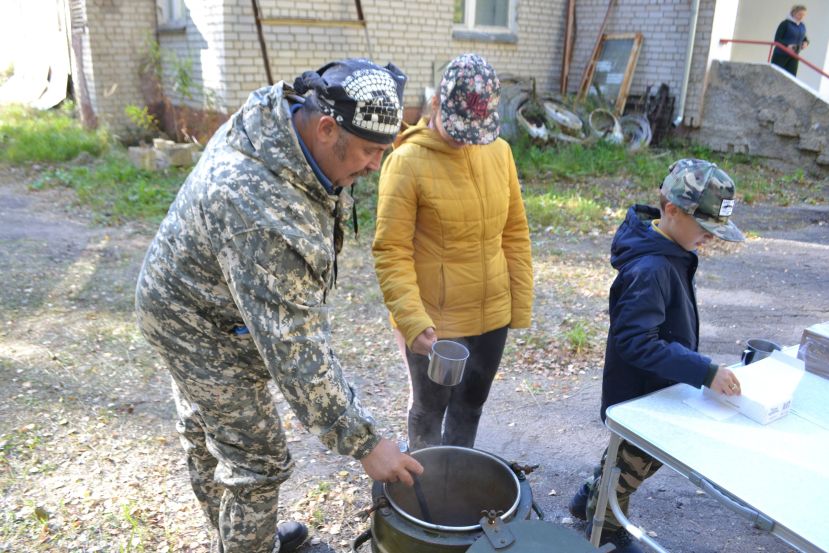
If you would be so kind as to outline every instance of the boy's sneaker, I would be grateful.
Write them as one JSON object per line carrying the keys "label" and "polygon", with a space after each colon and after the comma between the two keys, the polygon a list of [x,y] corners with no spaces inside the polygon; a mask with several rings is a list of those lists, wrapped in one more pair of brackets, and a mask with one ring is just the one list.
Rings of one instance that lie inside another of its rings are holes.
{"label": "boy's sneaker", "polygon": [[587,521],[587,504],[590,491],[586,482],[579,488],[576,494],[572,498],[568,506],[571,515],[580,520]]}
{"label": "boy's sneaker", "polygon": [[296,521],[288,521],[278,524],[277,532],[280,543],[280,553],[289,553],[297,550],[306,540],[308,536],[308,528],[303,524]]}
{"label": "boy's sneaker", "polygon": [[609,543],[615,546],[614,553],[644,553],[644,550],[639,546],[637,542],[624,528],[622,528],[610,533],[602,532],[602,536],[600,540],[600,546]]}

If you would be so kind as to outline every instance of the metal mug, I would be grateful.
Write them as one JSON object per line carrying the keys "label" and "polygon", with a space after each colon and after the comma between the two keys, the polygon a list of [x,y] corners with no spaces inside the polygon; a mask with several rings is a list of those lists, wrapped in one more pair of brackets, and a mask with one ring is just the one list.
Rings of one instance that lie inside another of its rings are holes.
{"label": "metal mug", "polygon": [[464,345],[454,341],[448,340],[439,340],[433,343],[429,356],[429,364],[427,374],[432,381],[440,385],[447,386],[454,386],[461,382],[466,362],[470,354],[468,349]]}
{"label": "metal mug", "polygon": [[743,352],[741,357],[743,365],[747,365],[753,362],[758,361],[771,355],[773,351],[782,349],[781,346],[771,341],[763,339],[749,339],[746,343],[746,348]]}

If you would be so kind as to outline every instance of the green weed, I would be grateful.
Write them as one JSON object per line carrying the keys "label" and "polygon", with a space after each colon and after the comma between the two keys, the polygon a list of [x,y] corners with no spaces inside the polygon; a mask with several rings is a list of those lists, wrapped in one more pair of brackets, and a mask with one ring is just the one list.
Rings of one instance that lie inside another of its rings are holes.
{"label": "green weed", "polygon": [[311,523],[313,527],[320,528],[325,525],[325,516],[323,512],[320,508],[315,508],[312,514],[311,519]]}
{"label": "green weed", "polygon": [[35,162],[59,162],[72,160],[83,151],[97,157],[107,149],[109,140],[106,132],[101,130],[92,132],[83,129],[80,123],[73,115],[73,105],[67,102],[62,108],[54,110],[40,111],[20,106],[7,106],[0,109],[0,160],[16,164]]}
{"label": "green weed", "polygon": [[312,495],[316,497],[324,495],[328,493],[332,490],[332,483],[325,481],[318,484],[316,489],[310,492],[309,495]]}
{"label": "green weed", "polygon": [[530,224],[535,229],[543,228],[562,229],[584,233],[598,226],[605,227],[602,223],[605,212],[604,206],[589,198],[571,193],[559,193],[552,189],[544,193],[529,193],[524,196],[525,207]]}
{"label": "green weed", "polygon": [[[122,505],[121,513],[123,518],[127,523],[129,528],[129,534],[124,545],[119,547],[119,551],[126,553],[130,553],[134,551],[139,552],[144,551],[143,542],[143,523],[140,519],[140,512],[136,504],[132,501],[129,501]],[[137,542],[137,546],[133,547],[133,542]]]}
{"label": "green weed", "polygon": [[564,337],[572,352],[576,354],[580,354],[589,348],[591,340],[590,335],[586,326],[577,320],[576,322],[572,323],[571,327],[564,332]]}
{"label": "green weed", "polygon": [[378,189],[379,173],[374,173],[359,180],[353,187],[351,191],[353,197],[356,203],[356,208],[359,233],[367,232],[369,234],[373,233],[377,206],[377,193]]}
{"label": "green weed", "polygon": [[[11,509],[4,509],[0,515],[0,539],[11,543],[11,540],[18,540],[24,538],[31,540],[37,536],[43,525],[34,513],[30,516],[25,516],[21,517],[19,513],[15,512]],[[33,501],[26,501],[27,505],[31,508]]]}
{"label": "green weed", "polygon": [[126,106],[124,110],[127,117],[130,121],[130,125],[126,132],[126,136],[121,138],[122,143],[129,144],[150,143],[154,137],[159,136],[159,124],[157,119],[151,114],[146,106],[141,107],[131,104]]}
{"label": "green weed", "polygon": [[152,172],[139,169],[131,164],[122,150],[113,149],[97,163],[91,166],[66,166],[45,172],[31,184],[31,188],[38,189],[56,186],[64,186],[72,189],[76,192],[79,203],[90,207],[103,219],[118,222],[134,219],[142,219],[158,221],[163,217],[190,169],[172,168],[158,172]]}
{"label": "green weed", "polygon": [[514,143],[513,150],[517,168],[523,177],[530,180],[544,178],[575,180],[598,176],[631,177],[639,184],[648,183],[664,175],[666,170],[664,161],[648,152],[634,153],[629,152],[622,146],[601,142],[591,145],[571,144],[543,147],[534,144],[526,138],[521,138]]}

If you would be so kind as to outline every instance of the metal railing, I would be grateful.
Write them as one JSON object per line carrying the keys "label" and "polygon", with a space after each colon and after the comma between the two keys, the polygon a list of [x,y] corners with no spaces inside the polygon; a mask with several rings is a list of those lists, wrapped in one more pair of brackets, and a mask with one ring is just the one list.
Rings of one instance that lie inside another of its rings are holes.
{"label": "metal railing", "polygon": [[755,45],[762,45],[769,46],[769,53],[767,61],[770,62],[772,57],[773,51],[775,47],[779,48],[790,56],[796,59],[826,78],[829,78],[829,75],[821,69],[802,57],[797,53],[787,46],[775,41],[771,42],[767,41],[743,40],[729,39],[720,39],[719,44],[723,45],[727,43],[748,44]]}

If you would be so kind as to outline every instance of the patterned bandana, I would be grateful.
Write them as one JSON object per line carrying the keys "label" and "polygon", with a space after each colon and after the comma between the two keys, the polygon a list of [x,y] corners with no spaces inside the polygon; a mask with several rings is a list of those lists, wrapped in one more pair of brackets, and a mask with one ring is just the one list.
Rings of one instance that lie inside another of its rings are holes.
{"label": "patterned bandana", "polygon": [[399,69],[392,64],[381,67],[365,59],[348,59],[328,64],[316,71],[307,71],[295,80],[293,88],[300,96],[310,90],[315,90],[322,113],[334,118],[339,125],[348,131],[369,141],[385,144],[391,143],[399,132],[403,116],[403,91],[407,78]]}
{"label": "patterned bandana", "polygon": [[745,239],[740,230],[729,220],[735,203],[735,184],[728,175],[714,164],[700,159],[680,159],[671,165],[669,172],[662,184],[660,190],[667,200],[694,217],[698,224],[707,231],[721,239],[728,241],[741,241]]}
{"label": "patterned bandana", "polygon": [[485,59],[476,54],[464,54],[449,62],[440,84],[440,98],[441,122],[447,133],[452,139],[465,144],[487,144],[492,142],[499,136],[499,116],[497,109],[500,93],[500,83],[493,67],[487,63]]}

